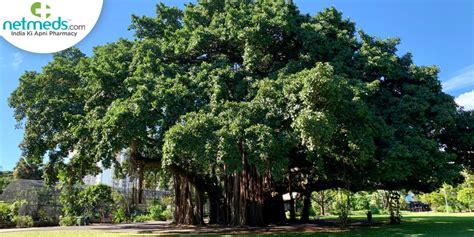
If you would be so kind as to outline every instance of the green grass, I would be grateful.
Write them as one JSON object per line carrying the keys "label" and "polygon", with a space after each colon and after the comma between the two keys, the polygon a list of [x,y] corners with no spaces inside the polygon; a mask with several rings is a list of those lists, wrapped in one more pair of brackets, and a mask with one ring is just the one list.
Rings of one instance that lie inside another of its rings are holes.
{"label": "green grass", "polygon": [[[400,225],[390,225],[386,224],[369,227],[362,227],[356,228],[347,232],[332,234],[321,234],[327,236],[474,236],[474,213],[454,213],[450,214],[442,213],[403,213],[402,219],[403,223]],[[386,221],[388,217],[380,215],[374,215],[374,221]],[[357,220],[361,220],[365,219],[365,216],[353,216],[353,219]],[[306,236],[318,236],[314,234],[309,234]]]}
{"label": "green grass", "polygon": [[31,231],[25,232],[18,232],[4,233],[0,233],[0,237],[117,237],[124,236],[119,234],[113,233],[109,233],[98,231],[81,231],[69,230],[65,230],[63,231],[41,231],[29,232]]}
{"label": "green grass", "polygon": [[[474,213],[451,214],[439,213],[404,213],[402,225],[392,225],[384,224],[368,227],[356,227],[336,233],[298,233],[299,236],[333,236],[337,237],[342,236],[429,236],[474,236]],[[29,232],[0,233],[0,237],[115,237],[136,236],[149,237],[157,235],[139,235],[132,233],[126,233],[120,234],[95,231],[27,231]],[[387,216],[381,215],[374,215],[374,221],[383,221],[387,220]],[[363,220],[366,216],[360,215],[351,217],[355,220]],[[295,234],[279,234],[278,237],[295,236]],[[325,217],[325,219],[332,219],[336,217]],[[218,236],[216,235],[199,235],[202,236]]]}

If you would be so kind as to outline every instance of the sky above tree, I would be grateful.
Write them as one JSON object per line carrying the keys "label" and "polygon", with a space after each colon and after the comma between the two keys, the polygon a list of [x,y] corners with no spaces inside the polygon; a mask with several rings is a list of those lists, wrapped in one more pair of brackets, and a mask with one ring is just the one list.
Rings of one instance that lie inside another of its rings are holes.
{"label": "sky above tree", "polygon": [[[437,65],[440,69],[440,79],[443,83],[444,91],[457,98],[457,102],[469,109],[474,109],[474,44],[474,4],[469,0],[437,0],[433,1],[423,0],[411,1],[407,0],[395,1],[386,1],[364,0],[355,2],[338,0],[324,1],[312,1],[296,0],[295,3],[302,13],[314,14],[326,7],[334,6],[346,16],[357,23],[356,27],[364,29],[366,33],[383,38],[394,37],[401,37],[398,55],[408,52],[412,52],[414,56],[413,60],[418,65]],[[0,165],[2,170],[11,170],[19,159],[22,152],[18,147],[23,135],[23,130],[16,129],[12,109],[8,107],[7,99],[11,93],[18,85],[18,78],[25,70],[35,70],[40,71],[42,66],[52,59],[52,54],[32,54],[13,47],[1,38],[0,43],[0,116]],[[156,0],[133,1],[129,0],[105,1],[101,17],[98,23],[90,35],[77,46],[89,56],[93,47],[115,41],[119,38],[131,38],[134,33],[127,30],[130,23],[132,14],[154,16]],[[167,5],[173,5],[181,8],[188,0],[171,1],[161,1]]]}

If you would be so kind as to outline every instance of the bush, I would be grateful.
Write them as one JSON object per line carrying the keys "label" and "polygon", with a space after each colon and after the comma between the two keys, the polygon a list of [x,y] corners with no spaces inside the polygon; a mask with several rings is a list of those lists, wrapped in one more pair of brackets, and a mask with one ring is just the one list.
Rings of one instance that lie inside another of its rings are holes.
{"label": "bush", "polygon": [[[446,206],[442,205],[444,206],[438,206],[436,209],[437,212],[446,212]],[[453,212],[453,208],[450,206],[447,207],[448,212]]]}
{"label": "bush", "polygon": [[99,217],[101,221],[110,214],[110,211],[114,202],[112,195],[112,191],[111,187],[104,184],[99,184],[97,185],[89,186],[87,187],[79,193],[78,203],[82,208],[81,215],[96,217]]}
{"label": "bush", "polygon": [[371,207],[370,210],[372,214],[380,214],[381,212],[379,208],[375,207]]}
{"label": "bush", "polygon": [[33,227],[33,220],[31,216],[27,215],[25,216],[16,216],[13,218],[13,222],[16,223],[16,227],[21,228]]}
{"label": "bush", "polygon": [[148,209],[150,217],[154,220],[163,220],[162,213],[166,208],[165,206],[158,202],[154,202]]}
{"label": "bush", "polygon": [[10,210],[10,206],[7,204],[3,202],[0,202],[0,227],[7,227],[11,226]]}
{"label": "bush", "polygon": [[14,201],[10,206],[10,215],[13,216],[18,216],[20,212],[21,209],[26,205],[27,205],[27,201],[25,200]]}
{"label": "bush", "polygon": [[173,218],[172,212],[169,210],[164,210],[161,214],[161,220],[172,220]]}
{"label": "bush", "polygon": [[133,222],[143,222],[153,220],[153,218],[151,216],[147,215],[139,215],[135,216],[131,219],[133,219]]}
{"label": "bush", "polygon": [[76,217],[72,216],[65,216],[61,218],[60,217],[59,225],[64,226],[74,226],[76,223]]}
{"label": "bush", "polygon": [[127,222],[127,217],[126,219],[125,213],[123,209],[123,207],[122,209],[121,207],[117,209],[114,214],[113,218],[113,222],[116,223],[123,223]]}
{"label": "bush", "polygon": [[172,214],[170,210],[167,210],[167,205],[161,201],[164,201],[162,200],[160,201],[154,201],[148,209],[149,215],[153,220],[158,220],[162,221],[171,220],[173,215]]}
{"label": "bush", "polygon": [[37,221],[34,222],[34,226],[41,227],[50,226],[54,226],[58,225],[58,221],[56,217],[55,216],[51,216],[43,209],[39,209],[37,213]]}

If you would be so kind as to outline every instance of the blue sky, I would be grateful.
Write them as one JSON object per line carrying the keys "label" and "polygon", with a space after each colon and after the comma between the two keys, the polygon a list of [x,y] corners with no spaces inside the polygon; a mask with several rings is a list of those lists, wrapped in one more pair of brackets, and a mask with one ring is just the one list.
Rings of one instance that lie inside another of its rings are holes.
{"label": "blue sky", "polygon": [[[474,110],[474,3],[470,0],[360,0],[356,1],[346,0],[294,0],[302,13],[314,14],[326,7],[334,6],[343,12],[345,16],[356,22],[358,28],[362,29],[367,33],[383,38],[392,37],[400,37],[402,41],[399,50],[400,54],[411,52],[417,65],[437,65],[441,70],[439,77],[443,84],[444,91],[456,97],[456,102]],[[16,48],[0,37],[0,166],[5,170],[11,170],[22,153],[18,147],[23,135],[23,130],[15,129],[15,122],[12,111],[8,106],[7,100],[11,92],[17,87],[19,76],[26,70],[39,70],[53,57],[49,54],[32,54]],[[76,46],[90,56],[93,46],[115,41],[120,37],[129,38],[134,33],[127,30],[131,14],[154,16],[156,0],[104,0],[104,8],[97,24],[91,33],[81,42]],[[181,7],[188,1],[184,0],[172,1],[163,1],[167,5],[173,5]]]}

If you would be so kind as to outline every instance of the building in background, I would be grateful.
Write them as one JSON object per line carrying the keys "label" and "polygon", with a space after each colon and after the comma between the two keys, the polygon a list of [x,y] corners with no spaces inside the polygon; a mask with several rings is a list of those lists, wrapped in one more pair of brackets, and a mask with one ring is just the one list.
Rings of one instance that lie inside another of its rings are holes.
{"label": "building in background", "polygon": [[[88,175],[83,178],[83,180],[84,184],[88,186],[90,185],[105,184],[110,186],[114,188],[115,189],[121,189],[125,190],[129,188],[131,184],[132,180],[127,176],[123,178],[118,179],[114,178],[114,173],[115,171],[113,165],[112,167],[107,169],[103,169],[102,163],[98,161],[97,166],[102,169],[102,172],[97,175],[93,176],[94,175]],[[125,152],[120,152],[117,156],[116,158],[120,164],[127,160],[127,156]]]}

